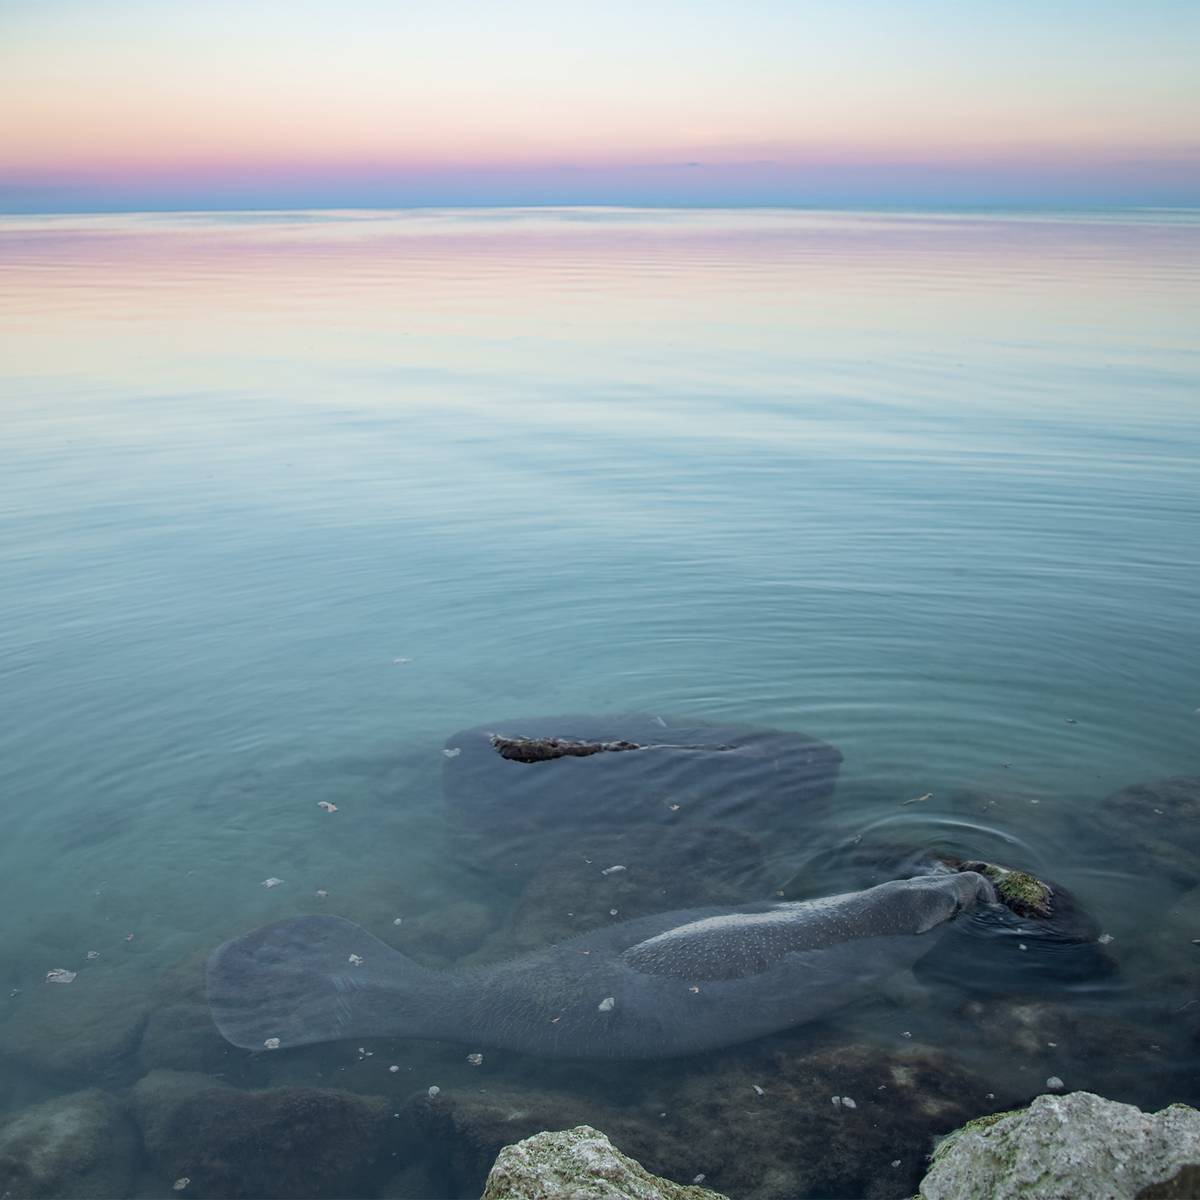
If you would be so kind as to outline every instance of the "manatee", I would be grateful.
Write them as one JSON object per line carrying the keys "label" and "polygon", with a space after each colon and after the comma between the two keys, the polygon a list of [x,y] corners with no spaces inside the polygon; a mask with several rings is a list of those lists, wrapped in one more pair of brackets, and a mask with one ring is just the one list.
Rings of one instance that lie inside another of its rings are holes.
{"label": "manatee", "polygon": [[353,923],[334,916],[306,916],[272,923],[219,946],[208,959],[208,996],[215,1023],[226,1040],[245,1049],[281,1048],[348,1038],[407,1037],[454,1041],[554,1058],[641,1059],[683,1055],[745,1041],[819,1018],[862,995],[892,974],[906,970],[932,947],[957,913],[995,900],[992,886],[982,875],[966,872],[890,881],[867,890],[805,901],[674,911],[613,924],[545,949],[499,963],[444,971],[425,969]]}
{"label": "manatee", "polygon": [[[784,813],[831,797],[843,756],[834,746],[802,733],[637,714],[606,716],[575,715],[513,718],[457,732],[446,740],[442,782],[446,804],[470,828],[495,828],[508,835],[514,820],[538,825],[567,819],[574,827],[638,821],[668,824],[672,819],[671,803],[687,808],[691,818],[717,820],[751,816],[760,826],[765,808]],[[536,748],[539,753],[519,754],[516,747]]]}

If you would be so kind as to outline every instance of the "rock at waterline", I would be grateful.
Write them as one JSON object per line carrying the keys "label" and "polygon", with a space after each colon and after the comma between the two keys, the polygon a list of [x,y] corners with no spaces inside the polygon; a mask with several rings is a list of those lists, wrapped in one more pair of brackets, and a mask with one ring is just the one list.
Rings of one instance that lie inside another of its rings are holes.
{"label": "rock at waterline", "polygon": [[98,1089],[88,1089],[48,1101],[24,1111],[0,1127],[0,1196],[34,1200],[69,1197],[73,1200],[105,1200],[130,1194],[138,1161],[138,1134],[125,1109],[114,1097]]}
{"label": "rock at waterline", "polygon": [[[670,826],[698,822],[783,832],[813,818],[813,806],[832,797],[842,756],[834,746],[803,734],[769,729],[681,721],[644,714],[606,716],[567,715],[504,719],[454,734],[447,740],[443,760],[443,798],[464,833],[479,836],[479,851],[501,867],[527,869],[536,865],[536,853],[548,843],[588,829],[623,829],[632,824]],[[512,758],[523,746],[541,749]],[[573,750],[553,755],[554,746]]]}
{"label": "rock at waterline", "polygon": [[544,1200],[548,1197],[570,1197],[574,1200],[726,1200],[720,1194],[695,1185],[684,1185],[652,1175],[636,1161],[621,1153],[602,1132],[584,1124],[562,1132],[544,1132],[502,1149],[487,1178],[482,1200]]}
{"label": "rock at waterline", "polygon": [[1026,1109],[974,1120],[944,1140],[934,1154],[933,1166],[922,1182],[918,1196],[923,1200],[1057,1200],[1063,1197],[1105,1197],[1114,1200],[1163,1200],[1200,1195],[1200,1112],[1178,1104],[1153,1114],[1086,1092],[1076,1092],[1063,1096],[1041,1095]]}
{"label": "rock at waterline", "polygon": [[311,1087],[282,1087],[259,1091],[243,1091],[198,1073],[156,1070],[141,1079],[133,1090],[134,1111],[142,1131],[147,1156],[163,1180],[190,1177],[189,1195],[276,1200],[375,1194],[380,1174],[394,1174],[399,1164],[391,1155],[400,1132],[385,1098]]}

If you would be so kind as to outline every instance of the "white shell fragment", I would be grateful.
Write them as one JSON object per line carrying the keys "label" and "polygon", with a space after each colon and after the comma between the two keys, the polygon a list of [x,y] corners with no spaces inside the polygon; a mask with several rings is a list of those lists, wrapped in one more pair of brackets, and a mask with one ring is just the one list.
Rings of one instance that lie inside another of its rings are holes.
{"label": "white shell fragment", "polygon": [[270,877],[264,880],[263,879],[261,886],[269,889],[280,885],[284,881],[275,877]]}
{"label": "white shell fragment", "polygon": [[615,998],[610,996],[603,999],[598,1005],[598,1011],[603,1012],[607,1012],[612,1011],[615,1007]]}
{"label": "white shell fragment", "polygon": [[76,977],[76,973],[63,968],[55,968],[47,972],[46,978],[46,982],[52,983],[67,984],[72,982]]}
{"label": "white shell fragment", "polygon": [[458,757],[461,753],[461,748],[454,747],[452,748],[446,748],[442,750],[443,754],[446,758],[451,759]]}
{"label": "white shell fragment", "polygon": [[268,1050],[275,1050],[280,1048],[281,1042],[280,1037],[269,1037],[264,1042],[264,1047]]}
{"label": "white shell fragment", "polygon": [[392,925],[397,926],[401,926],[403,923],[403,917],[397,917],[393,919]]}
{"label": "white shell fragment", "polygon": [[354,966],[360,966],[365,961],[363,957],[352,952],[348,957],[348,962]]}
{"label": "white shell fragment", "polygon": [[317,889],[315,893],[316,898],[322,899],[327,898],[329,892],[325,889]]}
{"label": "white shell fragment", "polygon": [[613,908],[608,911],[610,916],[614,917],[618,915],[619,909]]}
{"label": "white shell fragment", "polygon": [[182,1191],[187,1188],[191,1181],[190,1177],[184,1176],[175,1180],[172,1186],[174,1191]]}
{"label": "white shell fragment", "polygon": [[333,813],[338,811],[338,806],[326,800],[317,801],[317,806],[327,813]]}
{"label": "white shell fragment", "polygon": [[100,952],[93,950],[88,950],[86,953],[87,960],[94,961],[100,957]]}
{"label": "white shell fragment", "polygon": [[1104,932],[1097,940],[1100,945],[1109,945],[1114,939],[1113,935]]}
{"label": "white shell fragment", "polygon": [[440,1094],[441,1089],[437,1085],[429,1086],[427,1094],[431,1098],[433,1098]]}
{"label": "white shell fragment", "polygon": [[706,1174],[702,1172],[693,1177],[692,1184],[697,1186],[703,1183],[706,1178]]}
{"label": "white shell fragment", "polygon": [[1052,1090],[1060,1090],[1065,1086],[1063,1080],[1056,1076],[1050,1076],[1045,1082],[1045,1086]]}
{"label": "white shell fragment", "polygon": [[483,1062],[483,1057],[482,1053],[475,1052],[467,1055],[466,1060],[468,1063],[474,1066],[480,1066]]}
{"label": "white shell fragment", "polygon": [[852,1110],[858,1108],[856,1103],[850,1096],[842,1096],[841,1101],[842,1107]]}
{"label": "white shell fragment", "polygon": [[398,1073],[400,1069],[398,1065],[390,1065],[388,1069],[390,1073]]}
{"label": "white shell fragment", "polygon": [[761,1097],[761,1096],[765,1095],[765,1090],[759,1085],[756,1084],[751,1086],[756,1094]]}
{"label": "white shell fragment", "polygon": [[601,875],[607,876],[626,871],[627,868],[623,865],[617,864],[604,869],[601,871]]}

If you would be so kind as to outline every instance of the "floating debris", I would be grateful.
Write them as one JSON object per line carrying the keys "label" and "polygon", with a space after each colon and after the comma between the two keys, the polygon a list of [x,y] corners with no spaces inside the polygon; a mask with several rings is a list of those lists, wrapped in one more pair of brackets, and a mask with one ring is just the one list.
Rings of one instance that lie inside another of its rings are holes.
{"label": "floating debris", "polygon": [[483,1054],[477,1052],[466,1055],[466,1061],[473,1066],[480,1066],[483,1062]]}
{"label": "floating debris", "polygon": [[441,1090],[437,1085],[433,1085],[428,1088],[427,1093],[430,1098],[433,1098],[439,1095]]}
{"label": "floating debris", "polygon": [[1115,940],[1113,935],[1106,933],[1100,935],[1097,940],[1100,945],[1107,945],[1111,943]]}
{"label": "floating debris", "polygon": [[890,1164],[892,1168],[898,1168],[901,1164],[902,1160],[896,1159],[897,1160],[892,1160]]}
{"label": "floating debris", "polygon": [[616,917],[619,913],[619,910],[615,908],[611,908],[609,911],[609,915],[612,917]]}
{"label": "floating debris", "polygon": [[1065,1086],[1063,1080],[1056,1076],[1052,1076],[1046,1079],[1045,1084],[1046,1087],[1052,1090],[1060,1090]]}
{"label": "floating debris", "polygon": [[902,1031],[900,1036],[907,1038],[912,1038],[912,1034],[911,1031]]}
{"label": "floating debris", "polygon": [[401,926],[403,923],[403,917],[397,917],[393,919],[392,925],[397,926]]}
{"label": "floating debris", "polygon": [[1018,943],[1018,949],[1021,951],[1027,951],[1028,947],[1026,943]]}
{"label": "floating debris", "polygon": [[445,757],[449,759],[453,759],[457,757],[461,754],[461,748],[457,747],[451,748],[444,748],[442,752]]}
{"label": "floating debris", "polygon": [[841,1107],[842,1097],[838,1095],[833,1095],[831,1098],[831,1102],[834,1107],[839,1108]]}
{"label": "floating debris", "polygon": [[699,994],[701,990],[699,986],[694,985],[689,987],[688,991],[694,994]]}
{"label": "floating debris", "polygon": [[561,1015],[550,1019],[549,1023],[554,1024],[559,1023],[561,1019]]}
{"label": "floating debris", "polygon": [[1066,718],[1065,723],[1069,725],[1074,725],[1078,723],[1076,719],[1070,718]]}
{"label": "floating debris", "polygon": [[413,660],[409,657],[397,657],[392,660],[393,665],[405,665],[411,663]]}
{"label": "floating debris", "polygon": [[95,950],[88,950],[86,953],[86,960],[93,961],[100,957],[100,952]]}
{"label": "floating debris", "polygon": [[933,793],[928,792],[919,796],[901,802],[901,805],[904,806],[926,802],[933,799]]}
{"label": "floating debris", "polygon": [[704,1182],[707,1177],[705,1173],[701,1172],[694,1176],[692,1182],[693,1185],[698,1186]]}
{"label": "floating debris", "polygon": [[842,1096],[841,1101],[842,1107],[852,1110],[858,1108],[856,1103],[850,1096]]}
{"label": "floating debris", "polygon": [[[283,883],[282,879],[275,877],[270,877],[264,880],[263,879],[261,886],[268,889],[278,886]],[[127,940],[132,938],[131,934]]]}
{"label": "floating debris", "polygon": [[75,980],[77,973],[63,968],[55,968],[47,972],[46,979],[47,983],[68,984]]}
{"label": "floating debris", "polygon": [[[653,719],[659,725],[663,728],[668,728],[667,723],[661,716],[655,715]],[[1196,711],[1200,712],[1200,710]]]}
{"label": "floating debris", "polygon": [[627,868],[623,865],[617,864],[604,869],[600,872],[602,876],[607,876],[626,871]]}
{"label": "floating debris", "polygon": [[278,1037],[269,1037],[264,1042],[264,1047],[268,1050],[276,1050],[280,1048],[281,1044],[281,1039]]}
{"label": "floating debris", "polygon": [[[132,942],[135,938],[135,933],[130,932],[125,935],[124,941],[128,942]],[[279,880],[275,882],[280,882]]]}
{"label": "floating debris", "polygon": [[399,1065],[393,1064],[388,1067],[389,1072],[394,1074],[399,1072],[400,1068]]}
{"label": "floating debris", "polygon": [[598,1011],[603,1012],[608,1012],[613,1010],[615,1006],[615,998],[610,996],[603,999],[598,1005]]}
{"label": "floating debris", "polygon": [[669,811],[676,812],[680,810],[680,804],[676,803],[672,803],[668,805]]}
{"label": "floating debris", "polygon": [[760,1085],[754,1084],[751,1089],[760,1097],[765,1095],[765,1091]]}
{"label": "floating debris", "polygon": [[352,952],[348,957],[348,962],[355,967],[360,966],[365,961],[363,957]]}
{"label": "floating debris", "polygon": [[326,800],[317,801],[317,806],[327,813],[333,813],[338,811],[338,806]]}
{"label": "floating debris", "polygon": [[996,1097],[995,1093],[990,1092],[985,1094],[985,1099],[991,1101],[995,1101]]}
{"label": "floating debris", "polygon": [[329,894],[326,889],[316,889],[315,894],[316,898],[322,899],[327,898]]}
{"label": "floating debris", "polygon": [[184,1176],[175,1180],[172,1186],[174,1191],[182,1191],[187,1188],[191,1181],[189,1177]]}

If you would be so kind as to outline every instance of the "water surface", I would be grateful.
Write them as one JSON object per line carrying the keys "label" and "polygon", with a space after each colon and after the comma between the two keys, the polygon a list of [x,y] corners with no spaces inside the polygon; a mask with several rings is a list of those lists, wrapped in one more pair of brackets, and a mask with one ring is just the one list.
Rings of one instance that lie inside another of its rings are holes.
{"label": "water surface", "polygon": [[[1200,226],[1190,213],[1002,215],[514,210],[0,218],[0,372],[0,789],[6,833],[0,844],[0,1049],[10,1064],[0,1103],[11,1108],[103,1079],[121,1088],[154,1062],[132,1044],[96,1061],[59,991],[63,1039],[79,1038],[79,1077],[24,1050],[49,968],[79,969],[72,1003],[101,970],[132,996],[243,928],[312,908],[315,891],[381,933],[395,915],[428,922],[467,900],[502,924],[515,894],[458,854],[441,806],[441,746],[454,730],[523,714],[644,712],[805,731],[844,753],[836,816],[804,838],[763,836],[766,878],[782,882],[847,839],[1013,857],[1072,888],[1112,940],[1120,998],[1063,993],[1064,1001],[1117,1014],[1163,1052],[1161,1015],[1147,1007],[1168,975],[1187,1006],[1195,947],[1162,914],[1179,899],[1092,819],[1101,798],[1135,782],[1200,773],[1196,615],[1200,608]],[[925,1016],[929,1039],[953,1045],[963,996],[942,990]],[[958,1050],[985,1072],[1011,1069],[1011,1055],[964,1033]],[[280,1058],[255,1066],[255,1085],[313,1074]],[[856,1014],[858,1039],[900,1017]],[[1063,1067],[1030,1060],[1029,1091]],[[351,1053],[360,1091],[386,1089]],[[478,953],[485,927],[440,957]],[[1148,1099],[1187,1099],[1167,1080]],[[1190,1054],[1190,1029],[1179,1028],[1173,1054]]]}

